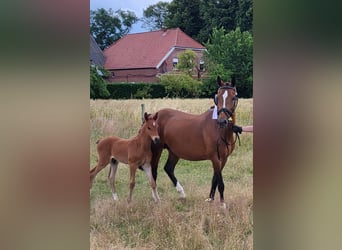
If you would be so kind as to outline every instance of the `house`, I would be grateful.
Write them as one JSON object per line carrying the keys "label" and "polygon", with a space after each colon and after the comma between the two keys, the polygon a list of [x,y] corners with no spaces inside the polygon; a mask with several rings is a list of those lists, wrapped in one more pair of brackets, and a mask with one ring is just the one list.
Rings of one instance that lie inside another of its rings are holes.
{"label": "house", "polygon": [[106,59],[104,67],[112,73],[108,80],[112,82],[157,82],[158,80],[157,75],[172,71],[173,71],[178,61],[177,55],[187,49],[193,50],[197,54],[198,65],[203,66],[202,54],[205,49],[205,47],[187,35],[180,28],[168,29],[142,33],[128,34],[106,49],[104,51]]}
{"label": "house", "polygon": [[90,64],[93,65],[99,66],[103,66],[105,62],[105,57],[102,51],[96,42],[92,35],[90,35]]}

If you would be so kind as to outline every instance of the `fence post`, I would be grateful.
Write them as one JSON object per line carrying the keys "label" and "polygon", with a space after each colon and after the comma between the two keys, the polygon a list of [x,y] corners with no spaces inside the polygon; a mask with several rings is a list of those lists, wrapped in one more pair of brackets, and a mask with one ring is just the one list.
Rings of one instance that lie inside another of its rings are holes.
{"label": "fence post", "polygon": [[142,123],[144,123],[144,118],[145,108],[144,104],[141,104],[141,113]]}

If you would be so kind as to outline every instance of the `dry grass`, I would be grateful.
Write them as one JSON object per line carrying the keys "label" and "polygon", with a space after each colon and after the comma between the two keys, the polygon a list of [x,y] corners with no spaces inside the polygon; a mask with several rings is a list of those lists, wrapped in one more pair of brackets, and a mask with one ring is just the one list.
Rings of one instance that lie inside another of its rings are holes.
{"label": "dry grass", "polygon": [[[253,249],[253,183],[252,179],[253,138],[252,134],[241,134],[241,146],[237,145],[223,171],[223,176],[225,183],[225,198],[228,205],[227,209],[220,208],[218,200],[210,204],[203,201],[208,197],[211,184],[212,172],[211,162],[207,161],[192,162],[180,160],[175,170],[175,174],[184,188],[187,195],[185,200],[179,199],[178,194],[163,169],[168,152],[164,151],[159,165],[157,185],[161,200],[160,204],[154,204],[145,174],[141,171],[137,172],[136,184],[131,205],[127,205],[128,185],[129,175],[127,166],[123,164],[119,165],[116,181],[116,185],[120,200],[114,203],[107,180],[108,169],[103,170],[96,178],[90,194],[91,200],[90,227],[90,243],[91,249]],[[96,164],[96,157],[95,141],[103,137],[114,134],[121,137],[128,138],[136,134],[141,124],[141,104],[145,103],[145,110],[151,113],[165,107],[169,107],[192,113],[202,113],[213,104],[212,100],[206,99],[154,99],[150,100],[99,100],[90,102],[91,143],[91,168]],[[242,125],[248,125],[253,124],[253,99],[240,99],[237,111],[237,124]]]}

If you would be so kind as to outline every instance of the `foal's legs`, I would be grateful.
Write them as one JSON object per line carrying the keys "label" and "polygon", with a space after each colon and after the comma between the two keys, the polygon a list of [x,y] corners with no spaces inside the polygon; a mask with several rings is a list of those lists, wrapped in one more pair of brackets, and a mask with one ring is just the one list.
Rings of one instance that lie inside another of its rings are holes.
{"label": "foal's legs", "polygon": [[139,166],[131,165],[129,166],[130,170],[130,180],[129,189],[130,187],[129,195],[127,199],[127,202],[130,203],[132,199],[132,194],[135,184],[135,177],[136,171],[138,167]]}
{"label": "foal's legs", "polygon": [[142,167],[146,174],[149,181],[150,185],[152,189],[152,197],[154,198],[155,202],[159,202],[160,199],[156,188],[156,183],[152,175],[151,166],[147,164],[144,164]]}
{"label": "foal's legs", "polygon": [[118,196],[116,192],[115,191],[115,177],[118,165],[119,162],[112,158],[110,164],[110,168],[108,176],[108,179],[110,184],[113,197],[114,201],[116,201],[118,200]]}
{"label": "foal's legs", "polygon": [[165,172],[166,172],[176,188],[176,190],[180,193],[180,197],[184,199],[186,195],[185,195],[183,187],[180,184],[176,178],[174,174],[174,170],[179,158],[175,155],[169,150],[168,150],[169,152],[168,159],[164,167]]}
{"label": "foal's legs", "polygon": [[90,171],[90,188],[91,188],[96,175],[97,175],[98,171],[99,172],[108,165],[109,161],[109,157],[108,159],[100,158],[97,165],[92,169]]}

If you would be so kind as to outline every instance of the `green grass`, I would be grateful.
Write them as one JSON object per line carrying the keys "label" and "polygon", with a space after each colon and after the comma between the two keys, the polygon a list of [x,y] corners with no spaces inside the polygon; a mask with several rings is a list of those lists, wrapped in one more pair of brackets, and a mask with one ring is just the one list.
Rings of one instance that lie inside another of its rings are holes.
{"label": "green grass", "polygon": [[[90,241],[91,249],[253,249],[253,225],[253,134],[242,134],[240,147],[238,142],[223,171],[223,177],[225,184],[225,199],[229,207],[225,210],[220,206],[217,192],[213,203],[205,203],[210,190],[213,171],[210,161],[201,161],[195,162],[180,160],[175,169],[175,175],[184,188],[186,195],[186,199],[179,199],[178,193],[163,169],[167,156],[167,151],[163,152],[159,165],[157,182],[161,203],[154,204],[145,173],[138,170],[136,177],[136,184],[133,194],[133,201],[128,206],[126,200],[129,189],[129,175],[128,166],[120,163],[118,169],[116,177],[116,187],[119,198],[118,202],[113,201],[109,185],[107,181],[108,167],[97,175],[90,193],[91,206],[90,219]],[[162,108],[169,107],[192,113],[202,113],[212,105],[212,100],[206,99],[153,99],[149,100],[99,100],[90,102],[90,117],[91,135],[90,139],[91,155],[91,167],[95,166],[97,157],[95,141],[109,135],[116,135],[124,138],[128,138],[136,134],[141,124],[141,104],[145,103],[145,111],[152,113]],[[237,111],[237,125],[253,125],[253,99],[240,99]]]}

